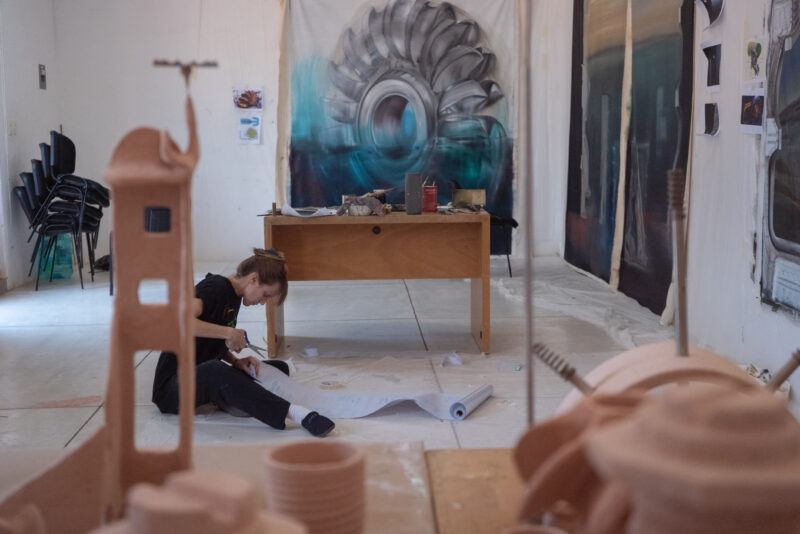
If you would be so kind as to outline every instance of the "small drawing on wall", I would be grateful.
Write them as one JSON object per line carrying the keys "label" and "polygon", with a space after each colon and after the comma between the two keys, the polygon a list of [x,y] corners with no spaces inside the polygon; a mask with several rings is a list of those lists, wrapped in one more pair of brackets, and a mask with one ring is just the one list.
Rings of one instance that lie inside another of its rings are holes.
{"label": "small drawing on wall", "polygon": [[708,24],[704,27],[709,27],[714,25],[720,17],[722,13],[724,6],[724,0],[699,0],[699,2],[705,9],[706,14],[708,19]]}
{"label": "small drawing on wall", "polygon": [[741,106],[741,116],[740,121],[741,127],[741,131],[745,133],[759,134],[763,133],[764,102],[764,93],[762,88],[761,90],[747,91],[742,95]]}
{"label": "small drawing on wall", "polygon": [[704,110],[704,135],[716,136],[719,130],[719,113],[717,103],[706,103]]}
{"label": "small drawing on wall", "polygon": [[252,109],[263,110],[263,89],[257,88],[242,88],[233,88],[233,100],[234,106],[238,109]]}
{"label": "small drawing on wall", "polygon": [[260,114],[246,114],[238,117],[238,144],[249,144],[256,145],[261,144],[261,124],[262,122]]}
{"label": "small drawing on wall", "polygon": [[717,92],[720,88],[721,47],[721,43],[705,43],[701,45],[708,64],[707,75],[707,88],[709,92]]}
{"label": "small drawing on wall", "polygon": [[766,71],[765,65],[766,61],[766,40],[763,36],[746,40],[744,45],[743,66],[743,79],[744,83],[764,80]]}

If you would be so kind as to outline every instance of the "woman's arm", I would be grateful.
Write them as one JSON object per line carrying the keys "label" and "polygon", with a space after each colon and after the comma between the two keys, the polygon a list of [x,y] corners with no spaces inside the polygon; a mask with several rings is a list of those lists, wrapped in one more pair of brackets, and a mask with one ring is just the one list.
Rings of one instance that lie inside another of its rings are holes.
{"label": "woman's arm", "polygon": [[245,331],[243,330],[207,322],[197,318],[202,314],[203,307],[203,303],[201,299],[196,298],[193,300],[194,326],[195,336],[200,337],[225,340],[227,347],[231,350],[238,352],[247,346],[246,335]]}

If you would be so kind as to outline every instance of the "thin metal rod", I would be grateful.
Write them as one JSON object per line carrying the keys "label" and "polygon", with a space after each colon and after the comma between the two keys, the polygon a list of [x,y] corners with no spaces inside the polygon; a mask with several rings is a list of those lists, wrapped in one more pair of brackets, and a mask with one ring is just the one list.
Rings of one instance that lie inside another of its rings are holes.
{"label": "thin metal rod", "polygon": [[792,355],[788,362],[778,371],[766,386],[767,390],[774,392],[778,390],[783,383],[800,367],[800,350],[796,350]]}
{"label": "thin metal rod", "polygon": [[532,85],[530,62],[531,37],[530,0],[519,0],[517,4],[520,27],[519,37],[521,41],[520,60],[520,111],[521,116],[519,136],[521,140],[518,169],[523,185],[524,200],[522,204],[524,215],[523,226],[524,248],[524,275],[525,287],[524,296],[526,324],[525,347],[527,407],[527,422],[530,427],[535,423],[535,363],[533,353],[534,332],[533,317],[533,204],[533,152],[531,122]]}
{"label": "thin metal rod", "polygon": [[675,307],[675,332],[676,354],[680,356],[689,356],[688,341],[687,311],[686,294],[686,273],[687,275],[685,236],[685,229],[686,215],[683,205],[686,180],[685,170],[681,169],[673,169],[668,172],[668,198],[672,223],[673,263]]}

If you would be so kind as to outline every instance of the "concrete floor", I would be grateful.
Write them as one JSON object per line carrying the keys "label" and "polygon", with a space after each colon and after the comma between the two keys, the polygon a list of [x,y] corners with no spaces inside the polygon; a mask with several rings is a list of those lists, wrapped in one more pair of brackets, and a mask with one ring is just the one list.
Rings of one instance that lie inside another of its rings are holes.
{"label": "concrete floor", "polygon": [[[334,379],[356,390],[433,391],[460,393],[485,382],[494,385],[494,396],[466,420],[457,422],[439,421],[416,407],[401,405],[362,419],[337,421],[336,437],[354,441],[421,440],[427,448],[511,447],[525,427],[524,311],[522,265],[515,265],[516,276],[509,279],[504,258],[492,259],[492,353],[483,357],[469,334],[467,280],[419,280],[372,282],[291,283],[285,310],[288,358],[297,380],[310,384]],[[103,422],[103,397],[107,370],[112,300],[108,294],[108,274],[100,274],[82,292],[76,280],[43,283],[37,293],[31,285],[0,296],[0,447],[70,447],[78,444]],[[566,357],[583,373],[624,349],[670,337],[670,331],[659,326],[657,317],[626,297],[574,271],[558,258],[536,259],[535,299],[536,337]],[[159,352],[137,354],[136,430],[139,447],[171,446],[177,442],[178,417],[162,414],[149,401],[152,378]],[[269,443],[309,437],[303,429],[273,430],[252,419],[240,419],[218,412],[197,416],[195,431],[196,444]],[[552,414],[569,388],[547,369],[537,365],[535,387],[537,420]],[[264,340],[264,307],[241,308],[238,327],[246,329],[251,340]],[[197,263],[195,271],[198,281],[207,272],[230,274],[235,262]],[[465,362],[462,366],[441,366],[443,355],[456,350]],[[303,356],[305,347],[317,347],[320,356],[313,358]],[[155,295],[159,288],[145,289]]]}

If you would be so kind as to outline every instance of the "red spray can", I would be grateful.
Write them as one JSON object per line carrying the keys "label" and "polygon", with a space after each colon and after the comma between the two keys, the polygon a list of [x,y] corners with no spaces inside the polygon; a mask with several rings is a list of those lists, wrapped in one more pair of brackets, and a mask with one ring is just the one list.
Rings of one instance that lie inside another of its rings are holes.
{"label": "red spray can", "polygon": [[423,207],[422,211],[428,213],[434,213],[437,211],[438,201],[438,187],[435,185],[426,186],[428,185],[422,187],[423,197]]}

